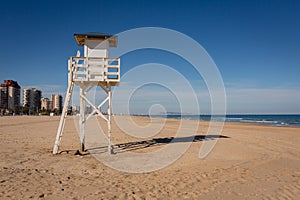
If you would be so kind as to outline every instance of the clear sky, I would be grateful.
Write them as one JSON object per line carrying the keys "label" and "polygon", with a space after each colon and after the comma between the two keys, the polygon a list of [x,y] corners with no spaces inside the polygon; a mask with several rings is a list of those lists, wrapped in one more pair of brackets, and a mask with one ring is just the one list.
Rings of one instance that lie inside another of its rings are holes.
{"label": "clear sky", "polygon": [[[184,33],[201,44],[210,55],[218,67],[223,78],[226,88],[229,113],[300,113],[300,2],[296,0],[279,1],[261,0],[242,1],[238,0],[229,0],[181,1],[177,0],[157,1],[153,0],[149,1],[75,1],[34,1],[28,0],[26,1],[3,1],[1,6],[0,19],[0,34],[1,38],[0,59],[0,81],[11,79],[18,81],[22,88],[34,86],[43,91],[43,96],[48,96],[52,93],[65,93],[67,84],[67,60],[69,56],[75,55],[78,47],[73,37],[73,33],[96,32],[102,32],[114,34],[134,28],[145,27],[162,27],[171,29]],[[122,75],[137,64],[151,62],[166,63],[178,70],[185,65],[184,61],[172,62],[174,56],[158,51],[147,51],[141,53],[137,52],[124,58],[122,62]],[[193,76],[193,70],[187,70],[186,77],[190,77],[194,85],[201,78]],[[153,96],[159,96],[160,92],[156,87],[152,87]],[[142,112],[143,102],[134,112]],[[201,86],[195,86],[195,91],[201,93]],[[205,111],[205,99],[202,106]]]}

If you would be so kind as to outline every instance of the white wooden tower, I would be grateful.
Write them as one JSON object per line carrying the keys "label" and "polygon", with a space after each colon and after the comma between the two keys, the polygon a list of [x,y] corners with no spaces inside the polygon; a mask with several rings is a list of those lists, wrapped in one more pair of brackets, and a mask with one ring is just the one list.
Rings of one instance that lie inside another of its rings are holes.
{"label": "white wooden tower", "polygon": [[[71,57],[68,61],[68,88],[60,121],[53,150],[53,154],[57,154],[61,140],[68,109],[74,85],[78,85],[80,88],[80,113],[79,126],[80,136],[81,150],[85,152],[85,122],[91,117],[96,114],[102,118],[107,122],[108,138],[108,152],[111,153],[113,152],[112,146],[110,141],[111,131],[111,104],[112,100],[111,87],[119,85],[120,77],[120,58],[109,58],[109,47],[117,47],[118,38],[115,36],[109,35],[97,32],[93,33],[79,34],[73,34],[79,46],[84,46],[84,56],[80,58],[80,50],[75,57]],[[94,105],[86,96],[86,95],[90,89],[99,86],[106,92],[107,96],[99,105]],[[101,107],[108,101],[107,114],[106,116],[101,113]],[[92,109],[91,113],[87,115],[85,112],[85,105],[89,105]]]}

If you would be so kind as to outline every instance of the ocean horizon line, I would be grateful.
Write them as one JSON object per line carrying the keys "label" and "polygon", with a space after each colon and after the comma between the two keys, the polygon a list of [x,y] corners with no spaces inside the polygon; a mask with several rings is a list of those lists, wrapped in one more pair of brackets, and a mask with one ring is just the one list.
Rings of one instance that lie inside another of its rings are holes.
{"label": "ocean horizon line", "polygon": [[216,121],[216,122],[220,121],[231,122],[248,123],[261,124],[276,126],[300,126],[300,114],[236,114],[216,115],[203,114],[198,115],[194,114],[190,115],[186,114],[170,114],[158,115],[160,114],[154,115],[156,114],[150,115],[146,114],[142,115],[137,115],[133,114],[130,116],[142,116],[146,117],[163,118],[179,119],[192,120]]}

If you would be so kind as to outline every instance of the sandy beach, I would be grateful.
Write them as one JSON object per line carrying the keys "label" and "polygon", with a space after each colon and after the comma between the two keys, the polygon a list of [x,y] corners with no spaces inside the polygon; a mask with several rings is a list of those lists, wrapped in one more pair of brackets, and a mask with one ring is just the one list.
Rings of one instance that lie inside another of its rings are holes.
{"label": "sandy beach", "polygon": [[[226,123],[222,133],[214,148],[206,158],[199,159],[199,150],[203,142],[207,130],[208,122],[202,122],[197,132],[196,137],[187,151],[174,163],[160,170],[147,173],[128,173],[109,168],[99,161],[92,154],[73,155],[80,148],[79,139],[72,116],[68,118],[65,127],[59,155],[52,155],[52,150],[60,117],[38,116],[13,116],[9,117],[0,117],[0,199],[124,199],[299,199],[300,195],[300,127],[279,127],[241,123]],[[160,138],[174,137],[174,130],[178,127],[179,121],[174,119],[168,119],[160,134],[150,138],[136,138],[124,134],[113,121],[112,128],[112,142],[127,151],[143,153],[157,150],[167,144],[145,146],[145,143],[137,141],[153,141],[153,137]],[[141,117],[134,117],[134,121],[138,124],[147,124],[149,119]],[[129,144],[134,144],[140,148],[131,148]]]}

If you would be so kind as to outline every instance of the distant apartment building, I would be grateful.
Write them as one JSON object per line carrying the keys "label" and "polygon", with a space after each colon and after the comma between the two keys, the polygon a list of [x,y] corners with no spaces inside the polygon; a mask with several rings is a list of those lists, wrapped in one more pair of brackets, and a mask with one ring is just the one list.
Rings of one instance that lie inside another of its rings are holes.
{"label": "distant apartment building", "polygon": [[30,88],[28,89],[24,89],[23,94],[23,106],[26,107],[27,107],[36,111],[40,109],[41,107],[41,98],[42,92],[39,90],[35,88]]}
{"label": "distant apartment building", "polygon": [[12,109],[16,106],[19,106],[20,104],[20,90],[21,88],[16,81],[10,80],[4,80],[4,84],[3,82],[0,86],[0,108],[3,109]]}
{"label": "distant apartment building", "polygon": [[44,110],[51,110],[51,107],[50,106],[52,105],[50,99],[48,98],[42,98],[41,101],[41,109]]}
{"label": "distant apartment building", "polygon": [[51,98],[52,106],[52,110],[56,110],[55,109],[59,111],[60,113],[62,110],[62,96],[59,94],[52,94]]}

